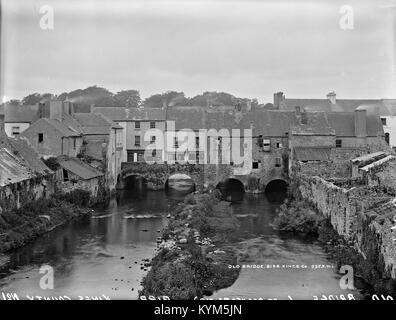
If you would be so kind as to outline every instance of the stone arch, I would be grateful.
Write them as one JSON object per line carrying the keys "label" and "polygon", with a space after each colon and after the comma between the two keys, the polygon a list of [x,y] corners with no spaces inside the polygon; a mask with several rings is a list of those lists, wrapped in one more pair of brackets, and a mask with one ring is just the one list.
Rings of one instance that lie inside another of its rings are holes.
{"label": "stone arch", "polygon": [[228,178],[221,181],[216,185],[216,189],[220,190],[221,193],[226,200],[234,202],[234,201],[238,202],[242,200],[243,199],[243,195],[245,192],[245,187],[242,181],[236,178]]}
{"label": "stone arch", "polygon": [[145,176],[143,175],[138,174],[134,173],[129,173],[123,177],[123,189],[134,189],[139,188],[137,189],[142,189],[147,187],[147,182],[148,182]]}
{"label": "stone arch", "polygon": [[275,178],[268,182],[265,187],[265,193],[275,192],[279,191],[286,192],[287,190],[288,184],[286,180],[281,178]]}
{"label": "stone arch", "polygon": [[[190,175],[183,173],[174,173],[170,175],[169,176],[165,182],[164,189],[167,190],[172,189],[172,180],[178,180],[178,182],[175,182],[173,187],[176,190],[188,192],[192,192],[196,190],[196,185],[197,187],[196,181]],[[183,180],[187,180],[184,183]]]}

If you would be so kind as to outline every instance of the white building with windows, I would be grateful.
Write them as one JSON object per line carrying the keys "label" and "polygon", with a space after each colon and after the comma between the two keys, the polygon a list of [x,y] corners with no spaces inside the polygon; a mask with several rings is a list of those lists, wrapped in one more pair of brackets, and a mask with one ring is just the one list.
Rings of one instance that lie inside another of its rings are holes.
{"label": "white building with windows", "polygon": [[39,107],[38,105],[18,106],[6,104],[2,107],[4,108],[5,120],[4,129],[8,137],[17,137],[24,131],[33,123],[39,119],[39,115],[38,111]]}

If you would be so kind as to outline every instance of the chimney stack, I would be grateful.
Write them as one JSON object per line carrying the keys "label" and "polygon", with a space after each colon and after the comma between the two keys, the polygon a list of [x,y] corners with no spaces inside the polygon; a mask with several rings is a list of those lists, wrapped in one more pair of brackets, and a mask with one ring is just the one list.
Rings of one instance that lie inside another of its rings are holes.
{"label": "chimney stack", "polygon": [[355,136],[358,138],[366,138],[367,134],[367,129],[366,125],[367,117],[367,111],[363,108],[357,108],[354,112],[355,132]]}
{"label": "chimney stack", "polygon": [[335,103],[336,105],[336,93],[333,91],[329,93],[326,95],[327,99],[331,102],[330,103],[334,105]]}
{"label": "chimney stack", "polygon": [[276,92],[278,93],[274,93],[274,102],[273,104],[275,109],[280,110],[278,109],[283,109],[284,105],[285,96],[284,96],[283,92]]}
{"label": "chimney stack", "polygon": [[8,143],[8,138],[5,132],[5,117],[4,113],[0,113],[0,147],[3,146]]}
{"label": "chimney stack", "polygon": [[62,121],[62,117],[64,110],[63,102],[59,100],[50,100],[49,103],[49,118],[51,119],[55,119],[61,121]]}
{"label": "chimney stack", "polygon": [[95,104],[91,104],[90,107],[90,113],[94,113]]}
{"label": "chimney stack", "polygon": [[3,133],[5,133],[5,117],[4,113],[0,113],[0,134]]}

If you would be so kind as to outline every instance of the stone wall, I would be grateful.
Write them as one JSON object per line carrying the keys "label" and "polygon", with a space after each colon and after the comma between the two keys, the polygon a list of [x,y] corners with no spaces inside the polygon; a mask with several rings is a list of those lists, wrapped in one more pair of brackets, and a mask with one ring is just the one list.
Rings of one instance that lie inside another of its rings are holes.
{"label": "stone wall", "polygon": [[314,161],[305,163],[301,162],[295,162],[294,169],[299,171],[300,173],[315,176],[319,176],[323,178],[347,178],[351,176],[351,168],[350,161],[340,161],[336,162],[330,161],[325,161],[319,162]]}
{"label": "stone wall", "polygon": [[49,197],[54,191],[54,179],[52,175],[45,176],[47,177],[40,176],[27,180],[12,184],[10,184],[0,188],[0,214],[5,211],[9,211],[20,208],[22,204],[44,197]]}
{"label": "stone wall", "polygon": [[178,174],[186,174],[194,181],[197,189],[199,189],[203,187],[205,180],[205,174],[203,165],[187,164],[175,164],[171,165],[165,164],[148,164],[143,162],[137,163],[128,162],[126,163],[122,163],[122,167],[121,180],[118,186],[121,190],[123,187],[123,182],[130,176],[141,176],[146,180],[148,188],[156,190],[164,189],[166,182],[171,175]]}
{"label": "stone wall", "polygon": [[374,215],[373,210],[383,204],[388,203],[393,197],[388,194],[382,192],[376,187],[365,186],[348,188],[338,186],[317,176],[310,176],[298,173],[295,177],[298,187],[297,193],[305,200],[312,204],[320,214],[330,219],[332,225],[339,235],[343,236],[347,240],[353,242],[355,249],[365,257],[375,257],[383,262],[383,272],[389,274],[396,280],[396,275],[394,264],[396,254],[396,250],[391,229],[393,216],[387,215],[385,211],[380,210]]}

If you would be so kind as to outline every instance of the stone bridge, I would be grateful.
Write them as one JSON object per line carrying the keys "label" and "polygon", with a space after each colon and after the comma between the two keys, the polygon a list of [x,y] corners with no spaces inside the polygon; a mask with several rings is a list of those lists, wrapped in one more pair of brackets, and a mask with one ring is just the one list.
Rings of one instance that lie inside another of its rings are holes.
{"label": "stone bridge", "polygon": [[189,176],[194,182],[197,190],[201,190],[204,185],[204,169],[203,165],[189,164],[149,164],[142,162],[124,162],[121,166],[121,173],[118,179],[117,188],[123,189],[128,178],[137,176],[144,178],[149,189],[156,190],[164,189],[169,178],[175,174],[184,174]]}
{"label": "stone bridge", "polygon": [[241,183],[241,185],[246,192],[259,193],[265,192],[266,187],[272,182],[283,182],[286,186],[288,182],[287,175],[281,170],[270,170],[258,172],[252,172],[249,174],[238,174],[236,170],[231,165],[193,164],[148,164],[143,162],[139,163],[135,162],[123,162],[121,168],[121,173],[118,178],[117,189],[123,189],[127,180],[131,177],[140,177],[144,178],[149,189],[156,190],[164,189],[169,178],[175,174],[184,174],[189,176],[194,182],[197,190],[201,190],[204,187],[211,186],[216,187],[220,183],[230,179]]}

